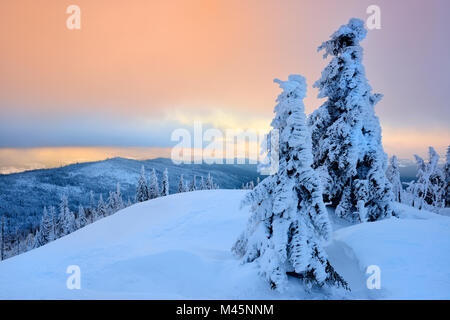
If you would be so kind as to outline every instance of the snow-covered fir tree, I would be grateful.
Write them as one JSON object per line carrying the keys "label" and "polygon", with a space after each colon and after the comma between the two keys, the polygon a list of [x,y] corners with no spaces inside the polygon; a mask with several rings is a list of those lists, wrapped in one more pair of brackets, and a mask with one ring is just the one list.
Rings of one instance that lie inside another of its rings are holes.
{"label": "snow-covered fir tree", "polygon": [[118,182],[116,186],[115,198],[116,206],[116,211],[121,210],[124,208],[125,208],[125,204],[124,204],[122,196],[121,191],[120,183]]}
{"label": "snow-covered fir tree", "polygon": [[251,215],[246,229],[238,239],[232,249],[246,263],[256,261],[261,273],[274,289],[282,291],[286,288],[288,274],[301,279],[308,290],[314,285],[320,287],[327,285],[347,288],[347,283],[334,269],[330,263],[321,242],[330,240],[332,231],[325,206],[323,202],[320,181],[312,168],[312,157],[310,132],[306,124],[303,100],[306,94],[306,81],[301,75],[290,75],[287,81],[274,80],[284,90],[277,99],[278,103],[275,108],[275,117],[271,124],[274,129],[279,130],[279,169],[277,173],[268,177],[262,181],[250,192],[246,194],[243,205],[251,205]]}
{"label": "snow-covered fir tree", "polygon": [[90,194],[90,208],[91,210],[95,208],[96,207],[95,202],[94,192],[91,189]]}
{"label": "snow-covered fir tree", "polygon": [[35,246],[35,236],[31,231],[27,236],[25,242],[25,251],[27,251],[32,250]]}
{"label": "snow-covered fir tree", "polygon": [[145,175],[145,169],[143,165],[141,168],[141,174],[138,183],[136,191],[136,202],[141,202],[149,200],[149,192]]}
{"label": "snow-covered fir tree", "polygon": [[104,201],[103,198],[102,194],[100,194],[98,203],[97,208],[95,211],[94,221],[96,221],[106,216],[107,216],[107,206]]}
{"label": "snow-covered fir tree", "polygon": [[199,190],[205,190],[206,187],[205,186],[204,179],[202,175],[201,178],[200,183]]}
{"label": "snow-covered fir tree", "polygon": [[151,175],[150,179],[149,196],[150,199],[158,198],[160,196],[158,179],[156,173],[155,169],[153,169]]}
{"label": "snow-covered fir tree", "polygon": [[115,193],[111,191],[109,191],[109,195],[106,202],[106,216],[107,216],[111,215],[117,211],[116,208]]}
{"label": "snow-covered fir tree", "polygon": [[51,241],[52,241],[58,238],[58,232],[57,230],[59,222],[58,220],[58,216],[56,212],[56,210],[54,206],[50,206],[48,210],[48,213],[52,220],[52,237],[53,237]]}
{"label": "snow-covered fir tree", "polygon": [[40,225],[39,230],[37,233],[35,241],[35,246],[36,248],[44,245],[54,240],[54,236],[53,232],[54,228],[53,223],[53,218],[49,215],[46,207],[44,207],[43,212],[43,214]]}
{"label": "snow-covered fir tree", "polygon": [[448,146],[446,156],[446,162],[444,166],[445,184],[445,207],[450,207],[450,146]]}
{"label": "snow-covered fir tree", "polygon": [[445,179],[444,174],[439,165],[439,155],[430,145],[429,150],[429,160],[427,164],[420,156],[415,155],[417,166],[417,171],[416,180],[410,183],[407,190],[412,198],[412,202],[411,205],[421,210],[425,206],[429,206],[437,208],[443,207],[445,202]]}
{"label": "snow-covered fir tree", "polygon": [[254,183],[252,179],[249,184],[249,189],[252,190],[254,189]]}
{"label": "snow-covered fir tree", "polygon": [[5,251],[6,247],[5,249],[5,216],[3,213],[0,219],[0,261],[4,260],[6,258]]}
{"label": "snow-covered fir tree", "polygon": [[260,182],[260,178],[258,177],[257,177],[256,184],[257,186]]}
{"label": "snow-covered fir tree", "polygon": [[445,206],[445,176],[443,171],[439,165],[439,161],[440,157],[433,147],[429,146],[429,168],[430,172],[429,177],[429,184],[426,196],[424,201],[434,207],[440,208]]}
{"label": "snow-covered fir tree", "polygon": [[411,198],[411,205],[416,208],[421,209],[424,204],[425,191],[427,188],[427,180],[428,182],[427,173],[427,166],[423,159],[419,155],[414,155],[417,165],[417,169],[416,180],[409,183],[407,190]]}
{"label": "snow-covered fir tree", "polygon": [[94,193],[91,189],[90,194],[90,198],[89,213],[89,217],[90,223],[94,222],[95,220],[96,212],[96,205],[94,195]]}
{"label": "snow-covered fir tree", "polygon": [[82,228],[88,224],[88,222],[86,216],[85,211],[82,205],[80,203],[79,207],[77,219],[77,226],[78,228]]}
{"label": "snow-covered fir tree", "polygon": [[68,203],[68,200],[66,195],[62,195],[61,201],[59,209],[59,232],[61,236],[64,236],[69,234],[75,231],[76,229],[76,225],[75,218],[74,214],[70,211]]}
{"label": "snow-covered fir tree", "polygon": [[110,215],[124,208],[125,207],[123,201],[120,189],[120,183],[117,183],[116,190],[115,192],[110,192],[109,195],[107,202],[107,215]]}
{"label": "snow-covered fir tree", "polygon": [[206,179],[206,182],[205,189],[210,190],[214,189],[213,188],[213,180],[209,172],[208,175]]}
{"label": "snow-covered fir tree", "polygon": [[365,70],[362,64],[363,50],[359,43],[365,38],[367,33],[362,20],[353,18],[332,35],[330,40],[323,43],[318,50],[325,50],[324,59],[331,54],[333,58],[324,70],[320,79],[313,86],[319,88],[319,98],[327,98],[326,102],[318,109],[312,113],[308,121],[312,134],[312,143],[314,159],[313,167],[319,173],[324,190],[324,200],[336,208],[336,214],[351,221],[372,221],[391,216],[393,212],[391,203],[393,199],[391,185],[385,174],[387,167],[387,156],[384,152],[381,139],[381,129],[378,118],[375,114],[374,107],[381,98],[381,94],[371,94],[372,90],[365,76]]}
{"label": "snow-covered fir tree", "polygon": [[166,196],[169,195],[169,182],[168,171],[166,167],[163,173],[163,178],[162,183],[161,194],[162,196]]}
{"label": "snow-covered fir tree", "polygon": [[189,191],[195,191],[197,190],[196,181],[196,176],[194,175],[192,180],[189,186]]}
{"label": "snow-covered fir tree", "polygon": [[183,177],[183,174],[181,174],[178,186],[178,193],[181,193],[186,191],[185,189],[185,185]]}
{"label": "snow-covered fir tree", "polygon": [[390,159],[390,164],[388,167],[386,174],[387,178],[388,178],[392,185],[392,189],[395,201],[400,202],[404,201],[403,196],[403,190],[402,183],[400,178],[400,174],[398,162],[397,158],[394,154]]}

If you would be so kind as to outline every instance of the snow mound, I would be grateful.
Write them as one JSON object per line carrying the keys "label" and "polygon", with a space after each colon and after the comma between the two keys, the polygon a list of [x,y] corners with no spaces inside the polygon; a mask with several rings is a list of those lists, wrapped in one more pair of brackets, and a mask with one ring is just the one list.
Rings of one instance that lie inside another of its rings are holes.
{"label": "snow mound", "polygon": [[[346,294],[332,295],[319,292],[305,293],[297,279],[291,279],[289,289],[282,294],[270,290],[264,280],[258,276],[255,264],[242,265],[231,255],[230,248],[246,224],[249,214],[246,208],[238,209],[246,190],[214,190],[175,194],[134,205],[42,247],[0,262],[0,299],[302,299],[347,298],[411,298],[448,299],[450,295],[450,218],[429,213],[419,217],[422,212],[403,206],[405,219],[393,219],[341,228],[334,233],[335,240],[327,247],[331,262],[350,284],[353,292]],[[372,264],[380,265],[381,271],[381,290],[368,290],[365,286],[365,267]],[[81,290],[68,290],[65,284],[69,276],[66,272],[69,265],[78,265],[81,271]]]}

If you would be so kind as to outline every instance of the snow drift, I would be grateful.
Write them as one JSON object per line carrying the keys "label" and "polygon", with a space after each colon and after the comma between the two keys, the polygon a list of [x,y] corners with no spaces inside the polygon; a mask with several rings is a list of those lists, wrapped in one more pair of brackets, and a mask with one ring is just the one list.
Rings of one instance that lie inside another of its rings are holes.
{"label": "snow drift", "polygon": [[[258,274],[254,264],[243,265],[230,253],[230,248],[246,224],[249,214],[246,208],[238,209],[246,190],[212,190],[170,195],[134,205],[42,247],[0,262],[0,299],[340,299],[450,299],[450,218],[400,205],[395,206],[401,217],[350,226],[346,223],[334,221],[335,230],[332,242],[326,247],[330,260],[352,289],[349,293],[337,291],[329,292],[316,291],[305,293],[297,279],[290,279],[287,291],[282,294],[272,291]],[[370,265],[379,265],[381,272],[381,290],[367,290],[365,269]],[[68,275],[66,271],[69,265],[78,265],[81,271],[81,290],[69,290],[66,286]]]}

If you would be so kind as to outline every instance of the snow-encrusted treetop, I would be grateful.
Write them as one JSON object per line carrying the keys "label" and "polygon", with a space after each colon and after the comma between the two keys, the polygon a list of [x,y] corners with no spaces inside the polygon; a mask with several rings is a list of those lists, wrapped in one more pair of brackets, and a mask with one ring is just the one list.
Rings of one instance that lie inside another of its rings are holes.
{"label": "snow-encrusted treetop", "polygon": [[350,46],[356,46],[367,36],[367,31],[364,26],[364,22],[362,20],[355,18],[350,19],[348,24],[342,26],[335,32],[331,35],[331,39],[327,41],[323,42],[321,46],[319,46],[318,51],[325,50],[324,58],[328,58],[328,55],[332,55],[336,56],[342,52],[346,48]]}

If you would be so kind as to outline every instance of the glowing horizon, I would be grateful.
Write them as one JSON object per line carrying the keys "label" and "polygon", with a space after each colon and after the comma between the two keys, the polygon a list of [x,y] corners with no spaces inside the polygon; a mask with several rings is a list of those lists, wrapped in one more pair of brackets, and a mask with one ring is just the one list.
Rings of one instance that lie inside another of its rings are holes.
{"label": "glowing horizon", "polygon": [[[151,157],[165,156],[174,143],[170,141],[170,133],[177,128],[190,128],[197,119],[206,126],[218,128],[268,130],[279,89],[272,82],[273,78],[285,78],[292,73],[302,73],[307,79],[308,91],[305,103],[308,114],[323,103],[312,86],[327,63],[315,49],[352,16],[367,19],[366,8],[373,3],[369,0],[321,1],[272,0],[268,1],[214,1],[200,0],[154,1],[136,0],[131,3],[102,0],[78,0],[76,4],[81,8],[81,30],[67,30],[66,25],[68,0],[52,1],[15,0],[0,3],[0,37],[4,45],[0,54],[0,166],[2,172],[38,167],[51,167],[58,163],[71,163],[85,159],[101,160],[113,155],[133,158],[147,154]],[[425,155],[430,144],[443,156],[450,141],[450,116],[448,83],[450,43],[440,36],[450,25],[445,16],[450,3],[444,0],[424,1],[380,1],[382,29],[370,31],[362,43],[367,77],[374,91],[385,95],[375,109],[380,119],[385,152],[404,158],[412,158],[413,154]]]}

